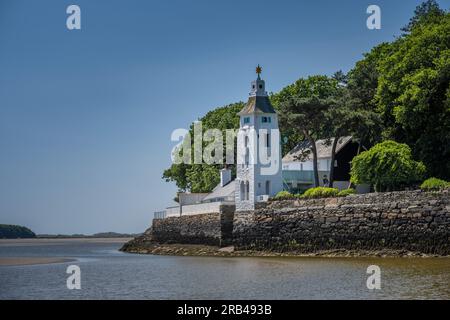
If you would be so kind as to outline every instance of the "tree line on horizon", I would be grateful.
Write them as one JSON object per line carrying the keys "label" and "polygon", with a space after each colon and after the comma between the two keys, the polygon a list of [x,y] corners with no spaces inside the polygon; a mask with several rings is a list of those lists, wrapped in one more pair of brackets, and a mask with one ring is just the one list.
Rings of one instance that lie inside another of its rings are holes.
{"label": "tree line on horizon", "polygon": [[[383,141],[388,150],[398,149],[404,154],[411,157],[410,172],[417,171],[417,175],[411,174],[410,181],[417,180],[421,177],[435,177],[450,181],[450,13],[440,8],[435,0],[427,0],[418,6],[408,24],[401,29],[401,35],[391,42],[383,42],[364,55],[347,74],[339,71],[331,76],[315,75],[299,79],[278,92],[270,94],[270,99],[279,116],[283,156],[301,141],[308,140],[313,154],[314,184],[319,185],[315,144],[317,139],[324,139],[332,146],[332,157],[329,180],[332,187],[336,145],[340,137],[349,136],[359,145],[358,154]],[[218,184],[221,165],[197,164],[173,164],[163,172],[163,180],[175,182],[180,191],[199,192],[209,192]],[[215,128],[222,130],[239,128],[239,118],[237,114],[244,106],[243,101],[214,109],[201,118],[204,130]],[[234,176],[236,165],[228,165]],[[308,155],[307,150],[298,160]],[[395,142],[400,146],[394,145],[388,141]]]}
{"label": "tree line on horizon", "polygon": [[0,239],[6,239],[27,238],[36,238],[36,234],[33,231],[26,227],[17,225],[1,224],[0,225]]}

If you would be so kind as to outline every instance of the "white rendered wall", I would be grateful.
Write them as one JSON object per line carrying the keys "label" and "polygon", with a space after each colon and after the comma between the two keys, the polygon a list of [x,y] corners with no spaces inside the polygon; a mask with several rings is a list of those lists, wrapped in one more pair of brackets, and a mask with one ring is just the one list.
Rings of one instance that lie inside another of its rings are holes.
{"label": "white rendered wall", "polygon": [[208,213],[219,213],[221,205],[226,204],[233,204],[233,202],[220,201],[218,202],[202,203],[182,206],[182,216],[188,215],[192,215]]}
{"label": "white rendered wall", "polygon": [[[270,189],[269,196],[273,196],[283,189],[281,163],[281,148],[279,138],[275,143],[277,145],[271,146],[274,143],[270,137],[271,149],[278,148],[278,157],[275,157],[275,154],[269,154],[272,164],[262,165],[259,156],[259,140],[262,136],[256,139],[256,156],[258,159],[257,163],[245,165],[237,163],[237,179],[235,197],[236,207],[236,211],[253,210],[257,200],[257,196],[266,194],[266,181],[270,182]],[[240,123],[240,131],[241,135],[238,135],[238,144],[243,145],[245,140],[245,135],[251,134],[251,129],[256,130],[256,133],[260,133],[260,129],[266,129],[268,134],[272,134],[271,129],[278,129],[278,118],[276,114],[271,113],[267,114],[251,114],[241,116]],[[248,200],[241,198],[241,190],[240,181],[249,181],[249,193]],[[263,175],[261,169],[270,167],[271,165],[276,167],[275,174],[267,175]],[[262,123],[262,117],[271,117],[271,122]],[[250,122],[244,124],[244,118],[250,118]],[[238,152],[245,149],[238,147]]]}
{"label": "white rendered wall", "polygon": [[174,207],[169,207],[165,209],[166,213],[166,217],[180,216],[180,207],[178,206]]}
{"label": "white rendered wall", "polygon": [[[313,163],[312,159],[307,161],[296,161],[284,162],[282,163],[283,169],[284,170],[308,171],[313,171]],[[321,171],[329,171],[329,169],[331,158],[320,158],[318,161],[318,170]]]}

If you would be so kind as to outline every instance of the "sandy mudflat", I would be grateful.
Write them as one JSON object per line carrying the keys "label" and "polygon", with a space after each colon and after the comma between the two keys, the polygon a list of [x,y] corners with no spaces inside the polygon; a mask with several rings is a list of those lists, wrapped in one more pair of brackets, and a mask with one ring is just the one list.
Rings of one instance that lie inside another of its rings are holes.
{"label": "sandy mudflat", "polygon": [[32,239],[0,239],[0,246],[29,246],[52,245],[62,245],[70,243],[124,243],[134,238],[34,238]]}
{"label": "sandy mudflat", "polygon": [[67,262],[76,261],[76,259],[64,258],[60,258],[54,257],[56,258],[36,257],[1,257],[0,260],[0,266],[7,266],[30,265],[41,264],[60,263]]}

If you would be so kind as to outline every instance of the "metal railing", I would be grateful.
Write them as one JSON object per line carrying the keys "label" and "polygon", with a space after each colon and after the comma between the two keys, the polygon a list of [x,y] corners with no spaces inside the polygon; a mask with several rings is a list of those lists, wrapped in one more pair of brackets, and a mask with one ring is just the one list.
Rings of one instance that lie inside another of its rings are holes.
{"label": "metal railing", "polygon": [[166,218],[166,211],[156,211],[158,212],[154,212],[154,216],[153,219],[162,219]]}
{"label": "metal railing", "polygon": [[313,181],[313,171],[305,171],[283,170],[282,173],[283,179],[286,181],[292,181],[301,182],[312,183]]}

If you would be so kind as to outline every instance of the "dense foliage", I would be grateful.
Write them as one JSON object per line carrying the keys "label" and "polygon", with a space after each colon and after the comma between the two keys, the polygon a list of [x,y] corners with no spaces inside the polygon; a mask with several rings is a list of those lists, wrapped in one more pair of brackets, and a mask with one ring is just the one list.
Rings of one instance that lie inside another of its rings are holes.
{"label": "dense foliage", "polygon": [[0,238],[6,239],[25,238],[35,238],[36,236],[34,232],[33,232],[29,229],[23,226],[14,225],[0,224]]}
{"label": "dense foliage", "polygon": [[348,195],[355,194],[356,194],[356,190],[352,188],[348,188],[350,189],[344,189],[340,191],[337,195],[339,197],[344,197]]}
{"label": "dense foliage", "polygon": [[[222,166],[221,165],[199,164],[172,164],[171,167],[164,171],[163,177],[167,182],[171,181],[175,182],[177,186],[181,191],[201,192],[209,192],[220,182],[219,170]],[[209,129],[220,129],[225,137],[225,129],[235,129],[239,128],[239,118],[237,114],[244,106],[242,102],[237,103],[215,109],[209,112],[203,117],[198,120],[202,122],[202,131],[204,132]],[[194,136],[193,124],[190,129],[191,138]],[[235,172],[235,165],[228,165],[234,174]],[[191,139],[192,144],[195,139]],[[224,144],[226,142],[224,138]]]}
{"label": "dense foliage", "polygon": [[367,151],[364,151],[353,159],[351,165],[351,181],[356,184],[366,184],[373,185],[377,191],[393,190],[397,190],[403,187],[411,185],[422,179],[425,171],[425,166],[420,162],[412,160],[411,149],[408,145],[389,140],[378,144]]}
{"label": "dense foliage", "polygon": [[423,190],[430,191],[434,191],[450,188],[450,182],[449,182],[439,179],[433,177],[426,180],[421,184],[420,188]]}
{"label": "dense foliage", "polygon": [[406,31],[393,42],[378,45],[365,55],[364,59],[356,63],[355,68],[348,73],[348,87],[354,97],[379,115],[382,134],[371,133],[367,136],[371,143],[389,139],[410,145],[414,158],[422,161],[426,166],[428,175],[450,180],[450,18],[450,14],[440,9],[435,0],[429,0],[418,6],[408,25],[401,30]]}
{"label": "dense foliage", "polygon": [[290,192],[284,190],[279,192],[273,197],[273,200],[286,200],[299,198],[295,195],[290,193]]}
{"label": "dense foliage", "polygon": [[304,198],[318,198],[335,197],[338,195],[339,191],[337,188],[321,187],[316,187],[306,190],[304,193],[301,197]]}
{"label": "dense foliage", "polygon": [[450,180],[450,15],[447,14],[433,20],[426,20],[426,24],[418,23],[414,26],[409,34],[393,43],[391,53],[379,61],[379,70],[380,74],[375,99],[378,110],[383,116],[384,124],[384,136],[407,144],[412,148],[414,156],[425,163],[430,175],[434,175]]}

